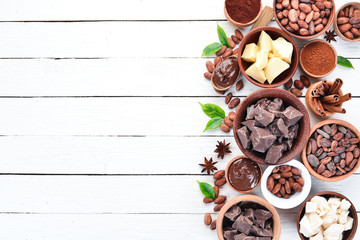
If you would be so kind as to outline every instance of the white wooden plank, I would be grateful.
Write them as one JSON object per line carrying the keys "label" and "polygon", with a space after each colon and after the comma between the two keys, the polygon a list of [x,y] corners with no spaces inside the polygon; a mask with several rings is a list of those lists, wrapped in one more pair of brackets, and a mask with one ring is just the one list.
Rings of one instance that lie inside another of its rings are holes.
{"label": "white wooden plank", "polygon": [[[190,1],[192,0],[176,1],[146,0],[119,1],[113,0],[92,0],[88,1],[82,0],[73,1],[69,0],[57,1],[36,0],[32,1],[21,0],[19,1],[7,1],[3,3],[0,12],[0,20],[5,21],[40,20],[172,20],[213,19],[225,19],[223,12],[223,7],[224,1],[220,1],[212,0],[208,1],[204,0]],[[272,6],[272,0],[262,0],[263,5],[268,5]],[[336,0],[336,6],[339,7],[347,1],[343,0]]]}
{"label": "white wooden plank", "polygon": [[[209,59],[193,58],[112,58],[110,59],[65,59],[61,60],[43,59],[6,59],[0,60],[0,78],[2,82],[0,90],[0,96],[221,96],[213,90],[209,81],[204,78],[202,74],[206,71],[205,62]],[[352,92],[353,96],[360,96],[360,88],[354,88],[358,81],[354,76],[357,71],[338,66],[333,73],[325,78],[331,80],[341,76],[345,83],[343,87],[343,92]],[[260,88],[245,80],[245,88],[239,92],[235,92],[235,86],[230,90],[236,95],[246,96],[250,93]],[[355,69],[360,69],[360,59],[351,59]],[[293,79],[298,79],[301,73],[299,69]],[[141,71],[138,70],[141,65]]]}
{"label": "white wooden plank", "polygon": [[[34,213],[196,213],[213,212],[214,204],[205,204],[201,201],[203,197],[196,180],[212,183],[214,179],[210,176],[89,176],[0,176],[2,197],[0,199],[0,213],[21,213],[25,212]],[[355,175],[341,182],[329,183],[313,179],[312,193],[328,190],[339,192],[347,196],[355,205],[358,210],[360,206],[360,196],[358,191],[353,191],[354,187],[360,184],[360,175]],[[220,193],[230,198],[239,195],[227,186],[221,189]],[[259,187],[254,193],[261,196],[261,191]],[[173,163],[175,167],[182,163]],[[290,210],[297,212],[297,208]]]}
{"label": "white wooden plank", "polygon": [[[216,104],[228,111],[223,98],[217,98],[213,97],[207,98],[200,97],[196,98],[192,97],[178,98],[132,98],[124,97],[122,98],[2,98],[0,101],[0,108],[2,111],[2,116],[0,119],[0,132],[4,135],[44,135],[48,136],[55,135],[122,135],[157,136],[169,136],[202,135],[206,124],[209,119],[202,111],[198,102]],[[359,128],[357,121],[355,120],[359,118],[359,112],[355,110],[359,104],[360,98],[355,98],[343,105],[348,110],[347,114],[337,114],[332,117],[349,121]],[[223,134],[219,129],[211,131],[208,131],[204,134],[211,135],[216,135]],[[312,117],[312,125],[321,119],[316,117]],[[304,102],[304,98],[300,99]],[[226,134],[231,136],[231,133]]]}
{"label": "white wooden plank", "polygon": [[[197,164],[203,162],[204,157],[208,158],[213,157],[214,161],[218,161],[217,165],[218,169],[224,169],[231,158],[242,155],[232,136],[226,137],[121,137],[74,137],[60,136],[50,137],[39,137],[1,137],[0,140],[0,173],[53,174],[199,174],[202,168]],[[214,150],[218,140],[224,140],[231,143],[230,148],[232,153],[226,155],[224,159],[218,159]],[[174,163],[179,163],[174,169]],[[297,159],[301,159],[298,155]]]}
{"label": "white wooden plank", "polygon": [[[132,214],[100,214],[67,214],[63,215],[59,214],[25,214],[8,215],[1,214],[0,217],[3,227],[1,239],[7,239],[6,236],[11,236],[12,239],[43,240],[53,239],[54,240],[77,240],[82,239],[95,240],[100,239],[109,240],[128,239],[136,240],[151,239],[165,240],[172,239],[180,240],[187,239],[197,240],[212,239],[217,239],[216,235],[216,231],[211,231],[203,223],[203,214],[148,214],[144,215]],[[282,219],[282,231],[280,240],[297,239],[296,220],[296,213],[285,213],[281,215]]]}
{"label": "white wooden plank", "polygon": [[[203,48],[208,44],[218,40],[216,29],[216,21],[206,21],[190,22],[186,21],[174,22],[163,22],[61,22],[52,23],[34,22],[30,23],[14,22],[4,22],[0,23],[0,58],[35,57],[54,57],[58,58],[71,57],[113,57],[122,58],[127,57],[138,58],[175,57],[173,58],[186,57],[200,57]],[[340,39],[334,45],[341,55],[347,57],[359,57],[360,50],[355,43],[346,43]],[[225,21],[220,23],[229,36],[234,33],[234,27]],[[297,41],[300,48],[306,41]],[[277,26],[276,22],[272,21],[269,25]],[[246,28],[244,34],[250,29]],[[177,69],[182,70],[181,65]]]}

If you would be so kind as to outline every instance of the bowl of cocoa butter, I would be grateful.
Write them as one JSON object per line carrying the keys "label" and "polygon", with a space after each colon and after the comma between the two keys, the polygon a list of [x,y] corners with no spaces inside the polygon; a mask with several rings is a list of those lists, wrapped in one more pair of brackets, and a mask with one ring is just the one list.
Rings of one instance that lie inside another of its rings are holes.
{"label": "bowl of cocoa butter", "polygon": [[261,12],[262,6],[261,0],[225,0],[224,12],[225,16],[230,23],[236,27],[241,28],[252,25],[259,17]]}
{"label": "bowl of cocoa butter", "polygon": [[334,24],[334,29],[338,36],[342,39],[349,42],[355,42],[360,41],[360,2],[349,2],[344,5],[338,9],[335,15]]}

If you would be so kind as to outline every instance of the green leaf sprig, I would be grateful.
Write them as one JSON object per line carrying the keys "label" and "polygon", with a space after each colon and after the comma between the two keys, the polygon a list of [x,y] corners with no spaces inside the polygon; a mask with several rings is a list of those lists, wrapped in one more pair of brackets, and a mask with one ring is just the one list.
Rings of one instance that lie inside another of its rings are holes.
{"label": "green leaf sprig", "polygon": [[220,107],[214,104],[209,104],[211,103],[205,104],[203,104],[199,102],[203,111],[207,116],[211,118],[208,122],[204,131],[216,129],[221,125],[225,117],[225,111]]}
{"label": "green leaf sprig", "polygon": [[344,57],[340,56],[338,56],[337,64],[342,66],[345,67],[354,69],[354,68],[352,64],[349,60]]}
{"label": "green leaf sprig", "polygon": [[201,182],[197,181],[199,185],[200,189],[204,196],[208,198],[215,199],[216,195],[215,191],[211,185],[205,182]]}
{"label": "green leaf sprig", "polygon": [[206,56],[212,55],[213,54],[220,50],[223,45],[229,47],[229,44],[227,36],[224,30],[220,27],[218,23],[217,24],[217,30],[218,36],[220,43],[219,42],[215,42],[208,45],[204,48],[202,53],[201,57]]}

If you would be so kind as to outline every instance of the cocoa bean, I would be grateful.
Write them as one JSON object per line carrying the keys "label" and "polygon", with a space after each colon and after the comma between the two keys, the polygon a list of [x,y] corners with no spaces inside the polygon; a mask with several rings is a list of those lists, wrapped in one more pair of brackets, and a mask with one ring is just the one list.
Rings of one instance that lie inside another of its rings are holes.
{"label": "cocoa bean", "polygon": [[289,12],[288,17],[289,20],[294,23],[298,21],[298,14],[296,10],[295,9],[291,9]]}
{"label": "cocoa bean", "polygon": [[292,87],[293,83],[292,77],[291,79],[290,77],[289,81],[284,84],[284,88],[288,90],[289,89]]}
{"label": "cocoa bean", "polygon": [[223,186],[226,182],[226,179],[224,178],[223,178],[216,180],[214,183],[215,185],[219,187]]}
{"label": "cocoa bean", "polygon": [[301,192],[302,191],[302,187],[299,183],[295,182],[297,183],[294,183],[293,188],[295,192]]}
{"label": "cocoa bean", "polygon": [[230,133],[230,128],[224,123],[222,123],[219,128],[224,132],[228,133],[229,131]]}
{"label": "cocoa bean", "polygon": [[221,195],[217,197],[214,202],[216,204],[221,204],[225,202],[226,200],[226,196]]}
{"label": "cocoa bean", "polygon": [[349,18],[343,17],[341,17],[337,19],[337,24],[340,25],[345,24],[349,22]]}
{"label": "cocoa bean", "polygon": [[349,16],[351,19],[354,15],[354,10],[355,10],[354,6],[350,6],[349,11]]}
{"label": "cocoa bean", "polygon": [[352,170],[355,166],[356,165],[358,160],[356,159],[352,159],[354,160],[350,163],[349,168]]}
{"label": "cocoa bean", "polygon": [[346,128],[342,126],[338,126],[338,130],[344,134],[344,136],[347,132],[347,129]]}
{"label": "cocoa bean", "polygon": [[205,225],[210,226],[212,222],[212,218],[210,214],[211,213],[205,213],[204,217],[204,221]]}
{"label": "cocoa bean", "polygon": [[214,211],[217,212],[221,210],[221,208],[225,205],[223,204],[219,204],[214,207]]}
{"label": "cocoa bean", "polygon": [[210,198],[206,198],[206,196],[203,200],[204,203],[210,203],[214,201],[214,199]]}
{"label": "cocoa bean", "polygon": [[354,158],[358,158],[360,155],[360,149],[359,148],[355,148],[353,152]]}
{"label": "cocoa bean", "polygon": [[221,49],[216,52],[216,55],[219,56],[223,55],[227,49],[227,47],[226,46],[222,46]]}
{"label": "cocoa bean", "polygon": [[332,159],[332,157],[326,157],[320,161],[321,166],[322,165],[325,165],[331,161]]}
{"label": "cocoa bean", "polygon": [[317,173],[322,174],[325,170],[326,169],[325,165],[320,165],[317,170]]}
{"label": "cocoa bean", "polygon": [[216,228],[216,220],[215,220],[211,223],[210,228],[211,230],[215,230]]}
{"label": "cocoa bean", "polygon": [[234,55],[238,55],[239,51],[239,48],[235,48],[237,49],[234,49],[233,54]]}
{"label": "cocoa bean", "polygon": [[315,140],[314,139],[310,139],[311,149],[311,153],[314,154],[316,153],[317,149],[317,144]]}
{"label": "cocoa bean", "polygon": [[290,0],[284,0],[282,1],[282,5],[285,9],[286,8],[290,5]]}
{"label": "cocoa bean", "polygon": [[276,9],[281,10],[283,9],[283,7],[281,3],[278,3],[275,5]]}
{"label": "cocoa bean", "polygon": [[209,72],[212,73],[215,67],[215,66],[211,61],[207,61],[206,63],[206,67]]}
{"label": "cocoa bean", "polygon": [[349,23],[352,24],[356,24],[360,23],[360,17],[359,16],[355,16],[355,17],[350,18]]}
{"label": "cocoa bean", "polygon": [[224,119],[224,123],[230,128],[234,127],[233,126],[233,121],[231,120],[227,117],[225,118]]}
{"label": "cocoa bean", "polygon": [[237,29],[235,31],[235,36],[241,41],[243,39],[243,35],[241,31]]}
{"label": "cocoa bean", "polygon": [[300,28],[298,24],[296,23],[289,22],[289,26],[295,31],[298,31]]}
{"label": "cocoa bean", "polygon": [[320,17],[323,18],[324,18],[326,14],[325,11],[320,11]]}
{"label": "cocoa bean", "polygon": [[319,10],[324,10],[325,8],[324,4],[322,3],[324,2],[316,2],[315,5]]}
{"label": "cocoa bean", "polygon": [[343,33],[347,32],[348,31],[352,28],[352,25],[348,23],[346,24],[341,25],[338,27],[340,32]]}
{"label": "cocoa bean", "polygon": [[211,80],[211,78],[212,74],[209,72],[205,72],[204,75],[205,78],[209,80]]}
{"label": "cocoa bean", "polygon": [[307,15],[303,12],[302,11],[299,15],[299,19],[301,20],[305,20],[306,16]]}
{"label": "cocoa bean", "polygon": [[294,175],[300,175],[301,173],[301,171],[297,168],[293,167],[292,166],[291,171]]}
{"label": "cocoa bean", "polygon": [[305,22],[310,23],[311,20],[313,20],[314,12],[315,11],[310,11],[312,12],[308,13],[305,19]]}
{"label": "cocoa bean", "polygon": [[287,172],[291,171],[292,167],[288,165],[281,165],[279,170],[281,171],[279,172]]}
{"label": "cocoa bean", "polygon": [[298,97],[302,96],[302,92],[298,89],[296,88],[292,88],[291,87],[290,92],[296,96],[297,97]]}
{"label": "cocoa bean", "polygon": [[294,183],[295,183],[295,179],[294,178],[290,178],[288,179],[289,183],[291,189]]}
{"label": "cocoa bean", "polygon": [[283,18],[280,22],[281,24],[285,26],[289,23],[289,19],[287,18]]}
{"label": "cocoa bean", "polygon": [[240,91],[244,86],[244,84],[242,80],[239,80],[236,84],[236,91]]}
{"label": "cocoa bean", "polygon": [[323,176],[328,178],[333,176],[334,174],[335,176],[336,171],[334,172],[330,172],[329,170],[326,170],[320,174],[323,175]]}
{"label": "cocoa bean", "polygon": [[231,39],[233,40],[235,44],[239,44],[240,40],[234,35],[231,35]]}
{"label": "cocoa bean", "polygon": [[323,153],[323,150],[324,152],[323,148],[320,148],[316,151],[315,156],[318,157]]}
{"label": "cocoa bean", "polygon": [[360,31],[356,28],[351,28],[350,32],[354,35],[353,36],[357,38],[358,37],[360,37]]}
{"label": "cocoa bean", "polygon": [[226,58],[232,55],[233,54],[233,50],[230,48],[228,48],[225,52],[222,57],[225,59]]}
{"label": "cocoa bean", "polygon": [[279,173],[274,173],[276,174],[272,174],[272,176],[273,178],[278,180],[279,179],[281,178],[281,174]]}
{"label": "cocoa bean", "polygon": [[326,9],[327,8],[328,9],[332,9],[333,7],[333,5],[331,1],[324,1],[323,3]]}
{"label": "cocoa bean", "polygon": [[344,36],[349,39],[354,39],[355,38],[353,34],[349,31],[346,32],[342,34],[344,35]]}
{"label": "cocoa bean", "polygon": [[345,149],[346,152],[353,152],[355,150],[356,146],[357,145],[353,145]]}
{"label": "cocoa bean", "polygon": [[326,132],[320,129],[318,129],[315,131],[324,137],[324,138],[329,139],[330,139],[330,135]]}
{"label": "cocoa bean", "polygon": [[228,41],[229,45],[230,48],[234,48],[235,47],[235,43],[232,39],[228,37]]}
{"label": "cocoa bean", "polygon": [[315,155],[311,154],[307,156],[307,159],[310,165],[315,168],[319,166],[320,162],[319,160]]}
{"label": "cocoa bean", "polygon": [[321,24],[322,22],[322,18],[317,19],[315,22],[314,20],[314,24],[315,26]]}
{"label": "cocoa bean", "polygon": [[271,176],[269,176],[267,180],[267,189],[271,192],[273,190],[275,183],[274,178]]}
{"label": "cocoa bean", "polygon": [[285,178],[289,178],[292,177],[293,173],[290,171],[288,172],[283,172],[282,171],[281,176]]}
{"label": "cocoa bean", "polygon": [[304,84],[299,80],[295,80],[294,83],[295,88],[296,88],[300,90],[302,90],[304,88]]}
{"label": "cocoa bean", "polygon": [[324,29],[324,25],[322,24],[320,24],[315,27],[315,32],[317,33],[323,30]]}
{"label": "cocoa bean", "polygon": [[228,117],[229,115],[230,120],[234,121],[236,113],[235,115],[235,112],[229,112]]}
{"label": "cocoa bean", "polygon": [[354,156],[352,152],[346,152],[345,158],[346,166],[350,165],[350,164],[354,158]]}
{"label": "cocoa bean", "polygon": [[285,188],[283,185],[280,189],[280,191],[279,191],[282,196],[284,196],[286,194],[285,189]]}
{"label": "cocoa bean", "polygon": [[289,181],[286,181],[284,185],[285,190],[287,194],[291,194],[291,189]]}
{"label": "cocoa bean", "polygon": [[298,183],[302,186],[304,186],[304,181],[302,177],[300,177],[295,181]]}
{"label": "cocoa bean", "polygon": [[333,137],[334,140],[339,141],[344,137],[344,133],[340,132],[336,133]]}
{"label": "cocoa bean", "polygon": [[235,98],[233,99],[232,99],[228,106],[230,109],[236,108],[239,104],[240,103],[240,99],[239,98]]}
{"label": "cocoa bean", "polygon": [[320,12],[314,12],[312,20],[314,21],[320,18]]}
{"label": "cocoa bean", "polygon": [[274,187],[272,191],[270,191],[274,194],[278,193],[279,192],[281,188],[281,184],[279,183],[277,183]]}
{"label": "cocoa bean", "polygon": [[277,14],[277,18],[280,20],[284,18],[283,13],[284,12],[278,12]]}
{"label": "cocoa bean", "polygon": [[307,155],[311,154],[311,145],[310,141],[309,141],[306,148],[306,153]]}
{"label": "cocoa bean", "polygon": [[285,29],[290,32],[292,33],[296,32],[288,25],[284,27],[286,28]]}
{"label": "cocoa bean", "polygon": [[299,31],[300,35],[303,36],[308,36],[309,35],[309,31],[307,29],[303,28],[302,27]]}
{"label": "cocoa bean", "polygon": [[[308,5],[304,3],[300,3],[299,5],[299,9],[303,12],[307,14],[310,13],[312,9],[311,9],[310,5]],[[320,9],[319,6],[318,8]]]}
{"label": "cocoa bean", "polygon": [[301,28],[308,29],[309,28],[308,24],[304,21],[303,20],[299,20],[298,23],[299,27]]}
{"label": "cocoa bean", "polygon": [[222,60],[222,58],[218,56],[218,58],[217,56],[214,60],[214,62],[215,68]]}
{"label": "cocoa bean", "polygon": [[283,10],[282,12],[284,17],[287,18],[289,13],[289,10]]}
{"label": "cocoa bean", "polygon": [[213,188],[215,192],[215,199],[219,194],[219,187],[218,186],[214,186]]}
{"label": "cocoa bean", "polygon": [[345,14],[344,10],[340,10],[338,16],[339,17],[344,17],[345,15]]}
{"label": "cocoa bean", "polygon": [[227,94],[225,98],[225,103],[228,104],[229,104],[230,100],[231,102],[232,96],[233,96],[231,92]]}
{"label": "cocoa bean", "polygon": [[225,174],[225,171],[224,170],[220,170],[216,172],[215,172],[213,176],[213,178],[217,180],[223,178]]}
{"label": "cocoa bean", "polygon": [[322,138],[320,142],[321,146],[326,147],[331,147],[331,143],[328,139],[324,138],[323,139]]}

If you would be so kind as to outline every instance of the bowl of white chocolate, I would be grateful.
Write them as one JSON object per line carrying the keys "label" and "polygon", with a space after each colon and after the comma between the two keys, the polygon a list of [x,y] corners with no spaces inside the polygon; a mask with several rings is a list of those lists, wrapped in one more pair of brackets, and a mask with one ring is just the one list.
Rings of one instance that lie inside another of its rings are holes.
{"label": "bowl of white chocolate", "polygon": [[297,227],[299,236],[303,240],[353,240],[356,233],[358,222],[356,209],[349,199],[339,193],[327,191],[318,193],[309,198],[306,202],[304,202],[299,211],[297,217]]}
{"label": "bowl of white chocolate", "polygon": [[293,39],[287,34],[280,29],[266,26],[254,29],[247,34],[241,42],[239,47],[238,60],[241,72],[248,80],[259,87],[268,88],[272,88],[280,86],[289,81],[295,73],[298,67],[299,61],[299,51]]}

